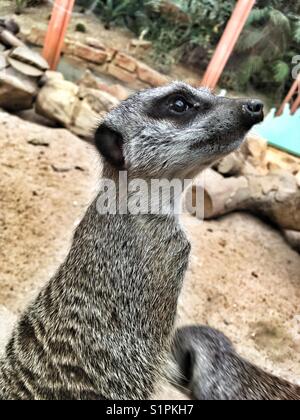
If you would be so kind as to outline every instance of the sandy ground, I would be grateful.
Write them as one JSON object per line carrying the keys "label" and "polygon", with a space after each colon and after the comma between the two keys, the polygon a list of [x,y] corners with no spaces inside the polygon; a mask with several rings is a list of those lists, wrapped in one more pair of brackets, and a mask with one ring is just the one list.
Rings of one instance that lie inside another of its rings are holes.
{"label": "sandy ground", "polygon": [[[207,324],[221,330],[229,336],[243,355],[257,364],[289,379],[300,382],[300,256],[289,248],[277,231],[252,216],[245,214],[235,214],[221,220],[203,223],[189,216],[184,216],[183,221],[193,245],[190,267],[180,301],[178,324]],[[7,309],[17,315],[55,270],[66,254],[74,228],[91,199],[96,186],[100,170],[96,152],[88,145],[63,129],[46,128],[23,121],[0,111],[0,301],[0,342],[6,340],[5,332],[10,330],[12,317],[8,316]],[[168,390],[161,397],[178,397]]]}

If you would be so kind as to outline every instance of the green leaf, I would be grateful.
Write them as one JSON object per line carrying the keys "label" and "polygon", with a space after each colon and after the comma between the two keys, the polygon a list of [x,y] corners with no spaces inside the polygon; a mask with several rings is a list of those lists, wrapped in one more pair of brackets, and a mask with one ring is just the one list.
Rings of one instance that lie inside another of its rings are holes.
{"label": "green leaf", "polygon": [[300,43],[300,19],[299,21],[295,23],[293,30],[293,39],[298,43]]}
{"label": "green leaf", "polygon": [[249,19],[248,17],[247,25],[251,25],[255,23],[259,23],[269,18],[270,8],[268,7],[266,7],[262,9],[256,8],[254,8],[250,14]]}
{"label": "green leaf", "polygon": [[261,28],[255,28],[251,27],[251,28],[246,29],[242,34],[238,43],[237,47],[237,51],[242,52],[249,50],[253,48],[263,41],[265,36],[264,31],[261,30]]}
{"label": "green leaf", "polygon": [[290,74],[290,66],[286,63],[283,61],[279,61],[275,64],[274,71],[274,80],[279,84],[280,84],[286,81]]}
{"label": "green leaf", "polygon": [[288,33],[291,31],[291,25],[289,20],[287,16],[283,13],[278,10],[273,9],[270,13],[270,22],[275,26],[279,29],[278,30],[284,31]]}

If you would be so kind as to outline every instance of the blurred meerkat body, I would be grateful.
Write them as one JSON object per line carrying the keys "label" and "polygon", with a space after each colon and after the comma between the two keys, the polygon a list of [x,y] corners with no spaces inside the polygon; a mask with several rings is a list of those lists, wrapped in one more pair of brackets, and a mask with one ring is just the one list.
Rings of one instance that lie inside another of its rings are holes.
{"label": "blurred meerkat body", "polygon": [[300,387],[266,372],[242,358],[235,350],[230,340],[217,330],[207,327],[194,326],[182,328],[176,332],[172,349],[173,356],[179,369],[175,380],[181,390],[185,390],[189,397],[199,400],[300,400]]}

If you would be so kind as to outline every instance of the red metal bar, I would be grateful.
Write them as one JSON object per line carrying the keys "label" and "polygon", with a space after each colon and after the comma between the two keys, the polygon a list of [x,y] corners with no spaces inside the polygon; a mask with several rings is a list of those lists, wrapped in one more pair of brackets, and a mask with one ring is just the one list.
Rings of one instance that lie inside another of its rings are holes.
{"label": "red metal bar", "polygon": [[256,0],[238,0],[237,4],[229,21],[212,59],[202,80],[201,85],[213,89],[215,88],[232,53],[240,35],[247,21],[253,7],[254,7]]}
{"label": "red metal bar", "polygon": [[[283,111],[284,111],[285,105],[291,102],[293,97],[297,91],[298,90],[300,96],[300,74],[293,84],[289,92],[283,102],[280,108],[277,113],[277,117],[278,116],[282,115]],[[298,104],[298,108],[299,106],[300,104]],[[291,108],[294,108],[294,104],[293,107]]]}
{"label": "red metal bar", "polygon": [[300,106],[300,89],[298,92],[298,96],[293,104],[292,103],[291,112],[293,114],[295,114],[297,110]]}
{"label": "red metal bar", "polygon": [[75,1],[76,0],[55,0],[53,8],[52,14],[47,33],[44,47],[43,52],[43,56],[49,64],[51,70],[56,70],[61,54],[68,25],[70,21]]}

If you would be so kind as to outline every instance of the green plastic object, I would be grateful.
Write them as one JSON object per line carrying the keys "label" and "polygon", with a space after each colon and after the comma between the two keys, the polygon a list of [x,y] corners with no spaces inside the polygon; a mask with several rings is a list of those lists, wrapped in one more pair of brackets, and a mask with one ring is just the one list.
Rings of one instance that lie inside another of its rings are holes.
{"label": "green plastic object", "polygon": [[277,110],[272,109],[263,122],[253,128],[253,132],[266,139],[270,145],[289,153],[300,157],[300,109],[292,116],[290,112],[290,106],[287,104],[282,115],[278,117],[275,115]]}

